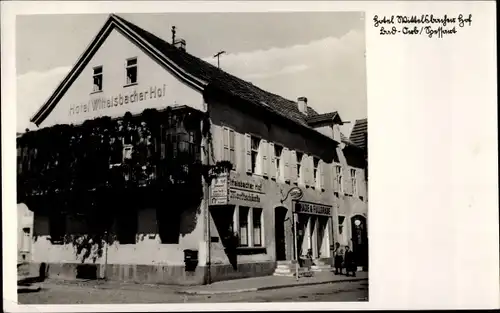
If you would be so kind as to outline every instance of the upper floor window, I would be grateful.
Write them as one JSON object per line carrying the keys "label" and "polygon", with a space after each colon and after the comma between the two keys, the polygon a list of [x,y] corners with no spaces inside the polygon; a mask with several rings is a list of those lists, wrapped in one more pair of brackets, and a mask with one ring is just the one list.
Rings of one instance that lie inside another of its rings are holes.
{"label": "upper floor window", "polygon": [[338,192],[340,195],[343,191],[343,181],[342,170],[342,166],[338,164],[336,164],[335,167],[335,175],[334,179],[335,185],[336,187],[334,191]]}
{"label": "upper floor window", "polygon": [[356,169],[350,169],[351,182],[352,186],[352,195],[357,195],[357,186],[356,173]]}
{"label": "upper floor window", "polygon": [[279,178],[281,177],[282,173],[280,173],[281,163],[281,154],[282,156],[283,147],[275,144],[274,147],[275,162],[276,172],[276,177]]}
{"label": "upper floor window", "polygon": [[131,58],[126,61],[126,85],[134,84],[137,83],[137,58]]}
{"label": "upper floor window", "polygon": [[314,178],[314,182],[315,182],[314,186],[320,186],[320,180],[319,163],[319,158],[314,157],[313,160],[313,164],[314,168],[313,170]]}
{"label": "upper floor window", "polygon": [[251,159],[252,173],[256,173],[257,162],[258,158],[260,141],[260,138],[259,138],[252,136],[251,137]]}
{"label": "upper floor window", "polygon": [[93,67],[93,92],[95,92],[102,91],[103,83],[103,66]]}
{"label": "upper floor window", "polygon": [[301,180],[301,166],[303,155],[303,153],[301,152],[296,152],[297,166],[296,165],[297,171],[297,176],[299,183]]}
{"label": "upper floor window", "polygon": [[230,161],[233,166],[233,169],[235,169],[236,162],[235,141],[235,134],[234,130],[224,127],[223,130],[223,150],[224,150],[223,154],[224,160]]}

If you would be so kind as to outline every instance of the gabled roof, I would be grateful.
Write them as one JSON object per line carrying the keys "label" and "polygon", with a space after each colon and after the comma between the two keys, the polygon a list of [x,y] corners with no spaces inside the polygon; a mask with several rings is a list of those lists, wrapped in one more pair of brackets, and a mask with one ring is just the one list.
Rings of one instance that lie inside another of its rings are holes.
{"label": "gabled roof", "polygon": [[312,126],[313,125],[318,123],[329,122],[336,120],[338,123],[342,124],[342,121],[337,111],[326,113],[322,114],[318,114],[310,115],[306,118],[307,123]]}
{"label": "gabled roof", "polygon": [[176,47],[162,39],[115,14],[111,14],[97,35],[66,77],[47,101],[30,121],[38,125],[48,116],[64,93],[90,60],[114,27],[137,45],[177,77],[183,80],[201,92],[210,86],[257,106],[262,107],[291,121],[312,130],[308,123],[308,119],[313,121],[315,116],[319,115],[315,110],[309,107],[307,115],[301,113],[298,109],[297,103],[266,91],[250,83],[232,75]]}
{"label": "gabled roof", "polygon": [[366,142],[365,135],[367,135],[367,118],[363,119],[356,120],[355,125],[354,125],[349,139],[356,145],[364,149],[366,148]]}

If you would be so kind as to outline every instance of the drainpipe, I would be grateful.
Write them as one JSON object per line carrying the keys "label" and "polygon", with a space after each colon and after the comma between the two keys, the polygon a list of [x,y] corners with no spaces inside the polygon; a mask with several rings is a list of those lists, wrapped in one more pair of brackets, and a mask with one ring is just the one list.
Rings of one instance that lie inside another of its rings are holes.
{"label": "drainpipe", "polygon": [[105,231],[105,258],[103,278],[105,281],[107,278],[107,263],[108,245],[108,233],[109,232]]}

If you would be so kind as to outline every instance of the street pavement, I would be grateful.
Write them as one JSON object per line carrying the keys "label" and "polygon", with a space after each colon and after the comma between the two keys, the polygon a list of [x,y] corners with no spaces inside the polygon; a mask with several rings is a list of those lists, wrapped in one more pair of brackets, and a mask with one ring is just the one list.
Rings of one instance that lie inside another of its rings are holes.
{"label": "street pavement", "polygon": [[18,300],[20,304],[120,304],[143,303],[213,303],[236,302],[297,302],[318,301],[322,302],[355,301],[368,301],[368,281],[359,281],[330,283],[258,291],[252,291],[229,294],[201,295],[195,294],[181,294],[179,289],[173,286],[169,287],[161,287],[144,285],[140,288],[114,288],[110,286],[106,288],[98,288],[89,284],[66,284],[44,283],[39,291],[29,291],[18,294]]}

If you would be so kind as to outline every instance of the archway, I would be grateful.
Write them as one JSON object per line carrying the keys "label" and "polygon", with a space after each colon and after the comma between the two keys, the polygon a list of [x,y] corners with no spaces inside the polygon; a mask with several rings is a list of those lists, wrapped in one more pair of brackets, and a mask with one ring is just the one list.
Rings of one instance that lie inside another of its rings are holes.
{"label": "archway", "polygon": [[356,215],[351,218],[351,227],[353,250],[357,265],[362,266],[365,271],[368,267],[368,233],[367,228],[366,217],[360,215]]}
{"label": "archway", "polygon": [[286,261],[286,241],[285,226],[288,209],[284,207],[280,206],[275,208],[275,235],[276,257],[276,261]]}

